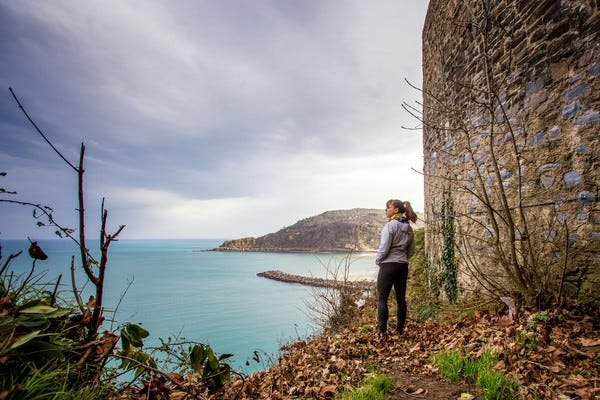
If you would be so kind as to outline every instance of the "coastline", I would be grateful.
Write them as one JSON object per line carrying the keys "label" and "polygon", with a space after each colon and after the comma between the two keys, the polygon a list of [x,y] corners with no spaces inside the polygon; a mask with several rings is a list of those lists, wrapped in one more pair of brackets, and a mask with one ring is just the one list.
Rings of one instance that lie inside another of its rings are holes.
{"label": "coastline", "polygon": [[204,249],[192,250],[195,252],[247,252],[270,253],[297,253],[304,254],[308,253],[323,254],[348,254],[360,256],[375,254],[378,249],[364,249],[356,250],[339,248],[335,249],[326,249],[304,248],[245,248],[223,247],[219,246],[219,247],[208,249]]}

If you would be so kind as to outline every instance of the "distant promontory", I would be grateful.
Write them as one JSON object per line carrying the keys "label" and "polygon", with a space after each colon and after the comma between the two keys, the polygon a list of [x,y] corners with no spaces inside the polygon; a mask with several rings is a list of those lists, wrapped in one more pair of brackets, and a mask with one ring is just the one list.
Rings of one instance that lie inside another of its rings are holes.
{"label": "distant promontory", "polygon": [[250,237],[226,241],[218,247],[212,250],[219,251],[253,251],[276,252],[332,252],[337,253],[353,251],[375,251],[379,244],[381,230],[386,221],[383,209],[354,208],[356,209],[328,211],[318,215],[300,220],[293,225],[272,233],[256,238]]}

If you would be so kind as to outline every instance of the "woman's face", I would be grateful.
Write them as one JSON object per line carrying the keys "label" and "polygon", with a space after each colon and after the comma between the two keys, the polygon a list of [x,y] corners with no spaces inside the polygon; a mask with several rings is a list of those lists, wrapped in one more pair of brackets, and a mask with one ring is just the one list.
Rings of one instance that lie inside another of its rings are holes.
{"label": "woman's face", "polygon": [[400,210],[391,203],[388,205],[386,205],[385,213],[388,218],[389,218],[396,213],[400,212],[398,211]]}

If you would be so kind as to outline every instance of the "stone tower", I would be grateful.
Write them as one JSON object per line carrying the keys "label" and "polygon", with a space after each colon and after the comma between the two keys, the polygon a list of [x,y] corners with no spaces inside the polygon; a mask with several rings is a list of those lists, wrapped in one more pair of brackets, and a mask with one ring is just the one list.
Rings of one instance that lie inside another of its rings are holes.
{"label": "stone tower", "polygon": [[600,162],[600,17],[597,0],[431,0],[423,30],[423,116],[427,269],[431,287],[449,296],[466,295],[472,291],[515,297],[531,304],[543,305],[557,299],[599,296],[600,258],[599,172]]}

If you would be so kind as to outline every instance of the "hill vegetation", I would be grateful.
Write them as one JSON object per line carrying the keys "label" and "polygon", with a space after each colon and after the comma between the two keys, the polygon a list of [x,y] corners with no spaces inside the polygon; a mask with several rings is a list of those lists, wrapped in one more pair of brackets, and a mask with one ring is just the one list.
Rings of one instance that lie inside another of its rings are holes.
{"label": "hill vegetation", "polygon": [[303,219],[293,225],[272,233],[256,238],[250,237],[226,241],[214,250],[221,251],[257,251],[280,252],[337,252],[360,251],[375,251],[379,244],[381,230],[386,221],[383,209],[355,208],[353,209],[328,211],[318,215]]}

